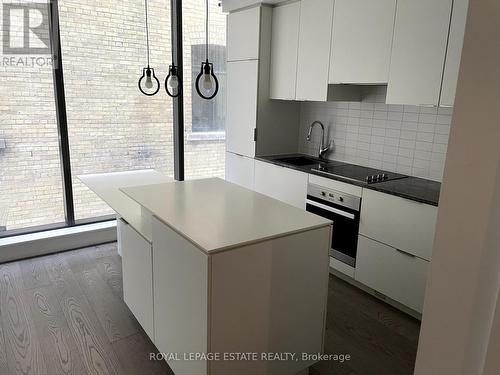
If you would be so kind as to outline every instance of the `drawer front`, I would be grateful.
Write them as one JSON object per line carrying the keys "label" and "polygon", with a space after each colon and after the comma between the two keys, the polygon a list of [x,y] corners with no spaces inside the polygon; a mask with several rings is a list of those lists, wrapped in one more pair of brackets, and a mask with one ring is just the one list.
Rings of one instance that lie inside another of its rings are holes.
{"label": "drawer front", "polygon": [[364,189],[362,199],[360,230],[360,234],[417,256],[430,261],[431,257],[437,213],[437,207],[412,201],[372,190]]}
{"label": "drawer front", "polygon": [[254,159],[250,158],[240,155],[229,152],[226,152],[225,177],[226,181],[237,184],[248,189],[253,190],[254,186]]}
{"label": "drawer front", "polygon": [[412,309],[421,313],[423,306],[429,262],[422,259],[405,254],[393,248],[359,235],[357,259],[355,273],[355,279],[360,282]]}
{"label": "drawer front", "polygon": [[129,308],[150,338],[154,343],[153,306],[153,288],[152,265],[152,249],[151,244],[142,237],[129,225],[120,219],[120,239],[122,251],[123,286],[124,300]]}
{"label": "drawer front", "polygon": [[254,189],[258,192],[299,208],[305,209],[305,202],[307,191],[307,174],[302,172],[256,160],[255,163],[255,174]]}
{"label": "drawer front", "polygon": [[231,13],[227,16],[227,61],[233,61],[253,59],[258,59],[259,57],[260,14],[261,8],[258,7],[248,9]]}

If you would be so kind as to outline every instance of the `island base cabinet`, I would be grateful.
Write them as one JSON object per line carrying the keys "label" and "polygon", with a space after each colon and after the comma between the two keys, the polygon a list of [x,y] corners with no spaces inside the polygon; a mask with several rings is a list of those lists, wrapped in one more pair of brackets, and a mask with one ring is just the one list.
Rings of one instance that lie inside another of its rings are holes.
{"label": "island base cabinet", "polygon": [[359,236],[355,275],[355,279],[359,282],[416,311],[422,313],[429,262],[386,245],[363,236]]}
{"label": "island base cabinet", "polygon": [[121,244],[122,258],[123,290],[125,302],[152,341],[154,341],[153,308],[152,249],[150,243],[140,235],[128,224],[123,219],[119,219],[120,236],[119,241]]}
{"label": "island base cabinet", "polygon": [[[211,353],[220,355],[219,360],[167,360],[174,373],[196,375],[202,374],[219,375],[291,375],[301,372],[314,364],[315,360],[267,360],[261,354],[272,353],[323,353],[329,275],[328,252],[331,235],[331,226],[324,226],[258,242],[213,252],[205,252],[154,217],[153,222],[154,295],[155,343],[161,353]],[[231,360],[230,353],[256,353],[258,360]]]}

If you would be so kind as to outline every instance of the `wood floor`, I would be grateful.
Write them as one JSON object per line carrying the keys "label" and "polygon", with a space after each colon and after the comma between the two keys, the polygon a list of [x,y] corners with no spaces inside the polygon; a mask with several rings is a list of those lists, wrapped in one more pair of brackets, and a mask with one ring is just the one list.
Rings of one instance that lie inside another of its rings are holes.
{"label": "wood floor", "polygon": [[[123,302],[121,270],[121,260],[116,251],[116,243],[16,262],[0,264],[0,374],[83,375],[174,374],[164,362],[148,360],[151,352],[158,352]],[[316,364],[310,373],[314,375],[347,375],[412,374],[415,359],[419,328],[418,322],[338,279],[331,276],[330,280],[326,342],[326,353],[349,354],[352,359],[343,363],[331,361]]]}

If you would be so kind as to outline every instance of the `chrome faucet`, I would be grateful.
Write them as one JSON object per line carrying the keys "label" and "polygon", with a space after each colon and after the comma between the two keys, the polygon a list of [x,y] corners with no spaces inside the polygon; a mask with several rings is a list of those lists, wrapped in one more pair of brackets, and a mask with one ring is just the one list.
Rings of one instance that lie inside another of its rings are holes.
{"label": "chrome faucet", "polygon": [[307,136],[307,141],[311,141],[311,134],[314,126],[318,124],[321,128],[322,132],[321,133],[321,144],[319,150],[319,158],[324,158],[324,155],[329,151],[330,147],[329,145],[325,147],[324,143],[325,137],[325,129],[323,124],[319,121],[315,121],[310,125]]}

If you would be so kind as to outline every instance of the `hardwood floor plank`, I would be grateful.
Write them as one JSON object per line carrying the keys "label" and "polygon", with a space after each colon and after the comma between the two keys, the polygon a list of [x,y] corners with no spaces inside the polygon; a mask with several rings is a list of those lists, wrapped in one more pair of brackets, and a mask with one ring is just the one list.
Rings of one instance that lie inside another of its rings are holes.
{"label": "hardwood floor plank", "polygon": [[105,280],[108,285],[112,290],[119,298],[123,300],[123,289],[122,276],[121,259],[119,255],[112,255],[114,256],[103,257],[96,260],[96,266],[100,276]]}
{"label": "hardwood floor plank", "polygon": [[77,273],[81,272],[85,270],[94,268],[94,263],[92,262],[96,249],[95,247],[87,247],[89,248],[84,248],[76,250],[70,251],[64,253],[64,258],[68,264],[73,273]]}
{"label": "hardwood floor plank", "polygon": [[41,348],[49,374],[54,375],[83,375],[87,374],[75,342],[71,334],[62,310],[53,289],[45,287],[25,291],[24,298],[30,310],[38,336],[42,338],[42,343]]}
{"label": "hardwood floor plank", "polygon": [[4,336],[9,370],[9,374],[36,375],[47,375],[45,363],[40,348],[40,343],[37,338],[31,317],[27,312],[22,297],[22,284],[19,266],[16,262],[0,267],[0,299],[1,319],[4,332]]}
{"label": "hardwood floor plank", "polygon": [[48,274],[52,282],[54,292],[55,292],[59,299],[75,296],[82,295],[83,291],[73,273],[67,261],[71,255],[64,253],[58,253],[46,258],[45,263]]}
{"label": "hardwood floor plank", "polygon": [[117,255],[117,242],[112,242],[114,243],[110,243],[99,245],[95,247],[94,258],[100,258],[112,256]]}
{"label": "hardwood floor plank", "polygon": [[114,351],[96,317],[84,295],[77,297],[66,297],[61,300],[60,303],[70,330],[81,355],[83,362],[88,374],[97,375],[122,375],[124,371]]}
{"label": "hardwood floor plank", "polygon": [[126,375],[140,375],[144,374],[153,375],[175,375],[165,361],[157,361],[149,359],[149,353],[158,353],[158,351],[154,345],[147,337],[144,331],[141,332],[118,341],[112,344],[120,360],[124,365],[127,371]]}
{"label": "hardwood floor plank", "polygon": [[139,330],[139,325],[126,305],[123,300],[116,296],[108,285],[99,275],[96,269],[86,270],[78,274],[79,281],[105,332],[110,342],[113,342],[137,333]]}
{"label": "hardwood floor plank", "polygon": [[22,277],[25,289],[30,289],[47,286],[50,286],[51,284],[43,259],[39,258],[34,258],[25,260],[19,262]]}

